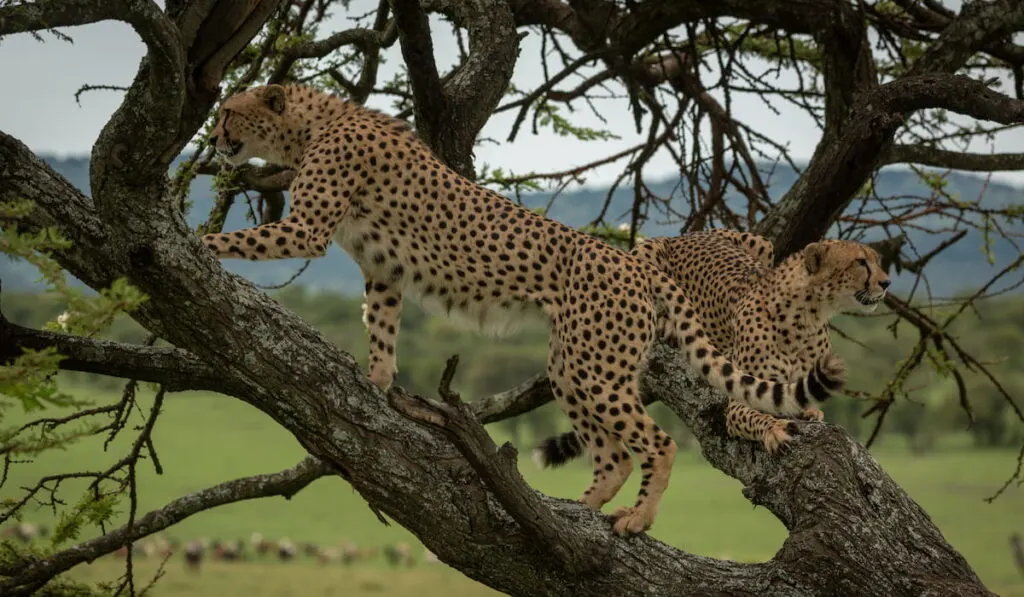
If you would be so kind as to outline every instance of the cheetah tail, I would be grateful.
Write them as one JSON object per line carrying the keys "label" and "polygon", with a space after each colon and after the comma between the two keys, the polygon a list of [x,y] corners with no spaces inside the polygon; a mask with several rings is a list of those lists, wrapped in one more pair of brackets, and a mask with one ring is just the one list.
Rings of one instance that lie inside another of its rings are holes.
{"label": "cheetah tail", "polygon": [[806,387],[806,394],[820,401],[826,400],[830,395],[835,393],[846,384],[846,368],[844,362],[834,353],[829,352],[821,356],[816,363],[812,371],[808,373],[801,383]]}
{"label": "cheetah tail", "polygon": [[571,431],[563,434],[545,439],[538,444],[533,451],[533,461],[541,468],[552,468],[560,466],[584,454],[585,447],[575,432]]}
{"label": "cheetah tail", "polygon": [[845,365],[839,357],[831,352],[820,357],[812,369],[799,381],[791,383],[775,384],[771,391],[766,390],[766,385],[773,382],[759,382],[753,392],[744,392],[743,401],[750,406],[762,412],[773,412],[791,415],[798,415],[812,408],[812,400],[820,403],[825,401],[845,385],[846,379]]}
{"label": "cheetah tail", "polygon": [[746,374],[714,347],[707,336],[698,313],[675,283],[663,273],[651,267],[652,291],[659,310],[661,336],[675,344],[685,356],[690,367],[701,374],[709,384],[734,399],[761,411],[788,414],[800,414],[809,408],[811,399],[822,401],[845,383],[845,369],[838,357],[830,354],[823,357],[806,377],[796,382],[777,382],[759,378]]}

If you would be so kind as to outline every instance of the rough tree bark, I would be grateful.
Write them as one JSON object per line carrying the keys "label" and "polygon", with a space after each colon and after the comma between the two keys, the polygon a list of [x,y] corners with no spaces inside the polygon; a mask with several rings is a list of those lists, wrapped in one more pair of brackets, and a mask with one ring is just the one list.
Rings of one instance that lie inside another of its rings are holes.
{"label": "rough tree bark", "polygon": [[[4,325],[5,336],[26,347],[56,343],[73,353],[69,366],[185,386],[210,387],[261,410],[292,434],[312,457],[267,492],[286,492],[332,470],[345,479],[377,510],[415,533],[440,559],[478,581],[512,595],[802,595],[991,595],[923,512],[854,440],[832,424],[801,424],[801,436],[782,456],[769,457],[752,444],[726,440],[722,422],[724,399],[693,378],[663,346],[656,349],[644,384],[649,396],[667,403],[694,431],[710,464],[743,482],[746,496],[779,517],[791,534],[772,561],[754,564],[722,561],[681,552],[644,535],[626,539],[613,536],[607,519],[573,502],[544,496],[524,485],[509,449],[494,447],[474,416],[493,420],[495,409],[516,410],[519,393],[466,408],[408,395],[398,388],[385,396],[370,383],[351,357],[240,277],[228,274],[199,242],[169,199],[165,170],[210,110],[223,59],[249,40],[277,2],[253,2],[243,15],[229,9],[227,0],[182,3],[172,15],[140,9],[143,2],[75,1],[79,22],[118,17],[131,22],[150,49],[135,81],[97,143],[92,156],[92,200],[82,195],[17,140],[0,132],[0,202],[33,199],[37,207],[25,223],[30,230],[54,225],[75,244],[54,256],[67,270],[96,289],[124,275],[150,298],[132,317],[178,348],[147,349],[57,338]],[[471,29],[488,6],[497,10],[495,44],[475,43],[470,62],[446,82],[437,78],[417,2],[395,0],[396,19],[410,70],[426,65],[413,79],[419,130],[445,160],[470,173],[472,142],[510,76],[516,39],[514,26],[551,10],[566,16],[559,22],[583,38],[596,33],[578,22],[570,5],[548,2],[443,2],[447,11],[462,12]],[[820,147],[808,178],[784,203],[786,225],[772,224],[773,237],[788,243],[822,233],[807,214],[831,214],[863,181],[862,172],[884,154],[893,133],[870,134],[852,116],[831,144]],[[656,36],[673,24],[726,13],[775,23],[788,16],[811,32],[836,25],[834,20],[810,16],[807,7],[822,2],[648,2],[608,20],[615,35]],[[882,87],[855,101],[879,130],[895,132],[907,111],[940,101],[921,89],[922,78],[898,87]],[[49,558],[12,563],[0,569],[0,594],[27,595],[53,574],[82,560]],[[53,15],[18,13],[16,7],[0,9],[0,33],[31,30]],[[1020,111],[1008,98],[973,93],[965,110]],[[984,24],[999,33],[1014,19],[1022,20],[1020,5],[996,1],[1000,22]],[[941,55],[924,73],[955,69],[962,53],[949,52],[947,30]],[[829,173],[836,186],[819,188],[821,165],[853,157],[855,166]],[[524,385],[522,395],[534,405],[549,398],[541,381]],[[99,541],[108,549],[140,535],[129,528],[116,540]],[[677,476],[669,491],[700,491]],[[961,39],[966,46],[995,38],[996,32]],[[964,17],[964,22],[981,22],[984,7]],[[453,108],[474,103],[479,111],[466,115]],[[213,388],[209,371],[221,377]]]}

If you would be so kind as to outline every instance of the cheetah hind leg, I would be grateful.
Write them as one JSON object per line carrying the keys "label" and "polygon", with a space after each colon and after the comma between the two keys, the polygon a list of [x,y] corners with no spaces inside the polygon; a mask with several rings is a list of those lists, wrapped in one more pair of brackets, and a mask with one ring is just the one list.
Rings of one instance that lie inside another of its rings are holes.
{"label": "cheetah hind leg", "polygon": [[625,440],[630,449],[641,459],[642,479],[637,501],[633,507],[620,507],[612,515],[614,533],[625,535],[640,533],[650,528],[655,519],[660,501],[668,484],[677,449],[675,442],[656,425],[654,421],[641,410],[634,416],[634,423],[641,423],[635,428],[645,430],[638,436]]}
{"label": "cheetah hind leg", "polygon": [[796,424],[790,420],[780,418],[761,412],[741,403],[730,401],[726,411],[726,427],[728,435],[738,438],[761,442],[767,452],[774,454],[798,432]]}
{"label": "cheetah hind leg", "polygon": [[619,440],[606,434],[601,428],[592,428],[589,434],[590,438],[588,445],[594,467],[592,483],[577,500],[594,510],[600,510],[602,506],[612,500],[632,473],[633,465],[630,454],[623,443]]}

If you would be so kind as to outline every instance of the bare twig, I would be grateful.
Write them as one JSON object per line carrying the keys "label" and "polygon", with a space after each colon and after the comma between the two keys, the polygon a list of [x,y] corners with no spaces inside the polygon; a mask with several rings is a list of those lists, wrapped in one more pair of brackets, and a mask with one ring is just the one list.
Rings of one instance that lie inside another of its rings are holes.
{"label": "bare twig", "polygon": [[7,595],[27,595],[56,575],[77,565],[114,551],[120,547],[174,525],[197,513],[230,503],[272,496],[290,498],[318,478],[332,474],[330,467],[312,456],[308,456],[294,467],[275,473],[245,477],[213,486],[176,499],[159,509],[146,513],[131,525],[127,525],[44,558],[34,558],[0,566],[0,576],[9,577],[0,580],[0,589]]}

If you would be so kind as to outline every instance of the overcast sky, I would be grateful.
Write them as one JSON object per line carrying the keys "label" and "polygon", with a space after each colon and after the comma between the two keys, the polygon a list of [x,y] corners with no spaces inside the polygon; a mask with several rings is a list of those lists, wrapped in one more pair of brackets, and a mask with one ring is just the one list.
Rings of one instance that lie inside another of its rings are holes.
{"label": "overcast sky", "polygon": [[[0,77],[5,92],[0,93],[0,130],[19,138],[35,151],[60,154],[87,154],[103,124],[120,102],[121,92],[95,91],[83,95],[79,106],[72,96],[82,84],[129,85],[145,48],[130,27],[120,23],[103,23],[62,30],[75,38],[72,45],[45,35],[47,42],[41,44],[28,35],[11,35],[0,40]],[[482,134],[503,141],[502,145],[484,144],[476,150],[478,165],[485,163],[516,172],[561,170],[594,160],[642,141],[633,128],[632,116],[618,103],[603,112],[610,122],[607,126],[592,118],[582,119],[583,124],[608,127],[622,138],[618,141],[585,143],[545,133],[534,136],[526,126],[514,143],[504,143],[514,116],[514,110],[493,117]],[[774,140],[788,144],[795,158],[805,160],[811,155],[819,134],[811,121],[794,108],[783,107],[777,116],[753,96],[735,95],[734,114]],[[513,83],[528,89],[542,79],[537,59],[538,35],[532,34],[524,40]],[[449,66],[457,55],[446,26],[438,25],[434,40],[439,66]],[[999,136],[994,146],[997,151],[1024,151],[1024,128]],[[662,151],[648,170],[649,174],[667,176],[677,171],[669,156]],[[621,170],[609,165],[588,178],[588,184],[605,183]],[[393,74],[398,55],[398,43],[389,51],[390,63],[381,70],[381,81]],[[1024,186],[1024,171],[996,175],[998,179]],[[359,14],[376,5],[376,1],[353,0],[352,14]],[[341,16],[329,22],[334,30],[352,26]],[[375,107],[388,108],[387,100],[382,98]],[[972,149],[987,152],[991,148],[980,144]]]}

